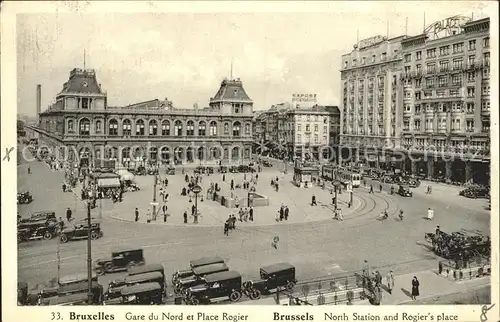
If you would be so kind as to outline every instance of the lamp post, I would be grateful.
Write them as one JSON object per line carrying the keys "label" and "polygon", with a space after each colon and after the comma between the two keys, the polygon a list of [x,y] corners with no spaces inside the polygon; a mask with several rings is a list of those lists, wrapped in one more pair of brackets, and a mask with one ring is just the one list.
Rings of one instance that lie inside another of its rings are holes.
{"label": "lamp post", "polygon": [[156,221],[157,214],[156,213],[156,191],[158,178],[157,175],[154,175],[153,195],[152,207],[153,219],[154,220]]}
{"label": "lamp post", "polygon": [[195,208],[194,219],[194,223],[198,223],[198,209],[197,205],[198,195],[202,190],[202,188],[198,185],[196,184],[192,189],[192,191],[195,195]]}

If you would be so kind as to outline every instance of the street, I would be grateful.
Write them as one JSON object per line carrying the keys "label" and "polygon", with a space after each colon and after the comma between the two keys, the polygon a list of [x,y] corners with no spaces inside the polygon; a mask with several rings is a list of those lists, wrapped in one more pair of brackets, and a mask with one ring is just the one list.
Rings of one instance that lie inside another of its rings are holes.
{"label": "street", "polygon": [[[278,262],[289,262],[296,266],[298,281],[327,276],[336,276],[361,269],[363,260],[367,259],[371,267],[378,267],[385,272],[390,268],[397,274],[437,268],[436,256],[424,246],[424,233],[433,231],[438,224],[445,231],[457,231],[464,228],[489,234],[489,212],[484,209],[485,201],[462,198],[450,188],[434,186],[432,195],[425,195],[425,184],[415,190],[412,198],[406,198],[384,192],[378,193],[378,183],[374,183],[375,194],[369,194],[367,188],[361,187],[353,191],[359,203],[354,205],[356,211],[346,216],[343,222],[335,221],[326,217],[322,220],[307,221],[310,216],[303,216],[303,222],[255,225],[243,224],[227,236],[223,235],[222,225],[213,222],[206,225],[154,224],[136,223],[132,221],[133,208],[124,209],[117,203],[118,212],[113,210],[113,204],[107,200],[103,200],[102,221],[103,237],[92,242],[92,259],[108,257],[115,248],[143,248],[147,263],[163,263],[167,275],[187,267],[189,260],[205,256],[216,255],[223,257],[230,268],[241,273],[244,280],[258,278],[259,267]],[[18,167],[18,191],[30,190],[35,200],[31,204],[18,206],[20,215],[27,216],[33,211],[55,210],[57,217],[65,217],[65,209],[70,206],[76,219],[85,218],[85,204],[72,193],[62,193],[63,171],[51,171],[45,163],[31,162],[32,175],[28,175],[26,162]],[[27,281],[32,288],[57,276],[57,239],[46,241],[33,241],[19,244],[18,280]],[[61,276],[86,271],[86,242],[79,240],[60,245],[61,267]],[[297,206],[294,211],[307,213],[316,211],[309,205],[312,192],[316,193],[320,202],[330,203],[329,194],[316,186],[300,197],[294,193],[293,198]],[[278,194],[271,197],[273,206],[289,198],[287,189],[280,189]],[[258,214],[274,216],[276,208],[271,206],[258,208]],[[270,178],[279,174],[277,166],[264,170],[261,176]],[[423,219],[429,206],[435,210],[435,220],[431,222]],[[390,216],[388,220],[379,221],[375,218],[387,208]],[[117,278],[120,274],[102,276],[100,282],[106,285],[109,280]],[[277,250],[270,245],[274,236],[280,236]],[[402,223],[396,216],[399,209],[404,209],[405,217]],[[170,183],[169,191],[180,191],[182,187]],[[100,217],[99,201],[98,206],[91,216]],[[286,178],[291,179],[293,170],[289,168]],[[125,198],[135,198],[132,194],[125,194]],[[116,220],[121,216],[130,220]],[[262,179],[265,185],[269,185],[267,179]],[[172,215],[181,218],[181,212]],[[179,173],[175,176],[181,179],[183,175]],[[342,197],[347,198],[348,194],[343,192]],[[180,202],[175,198],[170,203]],[[126,202],[133,205],[133,199]],[[203,206],[210,207],[206,201]]]}

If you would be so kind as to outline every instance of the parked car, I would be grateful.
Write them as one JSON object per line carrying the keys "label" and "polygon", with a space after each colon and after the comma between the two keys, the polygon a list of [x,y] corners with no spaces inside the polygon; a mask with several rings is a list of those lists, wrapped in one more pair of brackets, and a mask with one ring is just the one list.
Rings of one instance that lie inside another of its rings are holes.
{"label": "parked car", "polygon": [[20,223],[18,226],[17,236],[18,242],[23,242],[23,241],[43,239],[47,240],[51,239],[56,236],[59,230],[59,225],[54,222],[38,221],[36,222],[30,222]]}
{"label": "parked car", "polygon": [[205,167],[206,169],[206,173],[211,174],[215,173],[214,172],[214,168],[212,167]]}
{"label": "parked car", "polygon": [[272,163],[266,160],[263,160],[262,163],[263,166],[266,167],[271,167],[274,165],[270,164]]}
{"label": "parked car", "polygon": [[162,304],[163,297],[163,293],[160,283],[151,282],[149,283],[139,284],[128,286],[123,288],[120,293],[121,297],[110,301],[105,302],[106,305],[118,304],[127,305],[141,305]]}
{"label": "parked car", "polygon": [[90,229],[88,224],[84,223],[80,223],[75,225],[71,227],[67,227],[62,230],[60,236],[60,240],[62,243],[66,243],[71,240],[80,239],[87,239],[88,237],[89,229],[91,234],[90,236],[92,240],[95,240],[102,237],[103,233],[100,227],[100,223],[91,223]]}
{"label": "parked car", "polygon": [[205,284],[193,286],[186,291],[184,299],[187,304],[197,305],[201,303],[210,303],[213,299],[225,297],[229,298],[232,302],[236,302],[240,300],[242,296],[242,288],[241,290],[242,279],[241,275],[235,271],[228,271],[205,276]]}
{"label": "parked car", "polygon": [[225,263],[225,261],[221,258],[217,256],[212,256],[214,257],[203,257],[195,260],[191,260],[190,262],[190,266],[192,269],[197,267],[202,266],[214,264],[219,263]]}
{"label": "parked car", "polygon": [[399,195],[406,197],[412,197],[412,193],[409,187],[410,186],[404,185],[399,185],[398,192]]}
{"label": "parked car", "polygon": [[33,198],[30,192],[28,191],[24,191],[26,192],[21,192],[17,194],[17,203],[20,204],[27,204],[32,202],[33,200]]}
{"label": "parked car", "polygon": [[203,277],[212,274],[227,271],[230,269],[223,263],[216,263],[214,264],[196,267],[192,269],[192,275],[187,277],[178,279],[174,286],[174,293],[180,293],[190,287],[195,285],[204,283]]}
{"label": "parked car", "polygon": [[166,169],[166,174],[169,175],[175,175],[176,171],[174,167],[170,167]]}
{"label": "parked car", "polygon": [[239,166],[238,167],[238,172],[244,173],[248,173],[248,172],[252,173],[257,171],[253,168],[247,165],[241,165]]}
{"label": "parked car", "polygon": [[220,174],[221,173],[226,173],[228,172],[228,168],[225,166],[220,166],[218,170]]}
{"label": "parked car", "polygon": [[204,174],[206,170],[206,168],[202,166],[198,166],[194,169],[194,173],[197,174]]}
{"label": "parked car", "polygon": [[97,274],[113,273],[119,271],[124,271],[136,266],[145,264],[145,260],[143,254],[143,249],[128,249],[126,250],[122,250],[116,251],[111,253],[111,258],[98,259],[95,263],[95,270]]}
{"label": "parked car", "polygon": [[57,222],[55,212],[51,211],[43,211],[39,212],[31,213],[29,217],[27,218],[21,218],[19,221],[20,224],[26,223],[39,222],[43,222],[47,223],[52,222]]}
{"label": "parked car", "polygon": [[284,288],[291,291],[297,282],[295,275],[295,267],[288,263],[278,263],[260,268],[260,279],[255,281],[248,281],[243,283],[244,293],[252,299],[258,299],[261,294],[269,294],[271,291]]}
{"label": "parked car", "polygon": [[229,172],[232,173],[237,173],[239,172],[239,168],[236,166],[233,166],[229,167]]}
{"label": "parked car", "polygon": [[128,268],[128,275],[130,276],[148,273],[153,272],[158,272],[162,274],[165,279],[165,274],[163,265],[161,264],[150,264],[148,265],[136,266],[132,266]]}
{"label": "parked car", "polygon": [[[73,294],[84,293],[87,295],[88,291],[88,282],[86,281],[77,283],[60,286],[57,290],[58,296],[61,296]],[[103,286],[96,281],[92,281],[92,285],[93,303],[98,304],[102,303],[103,299]]]}
{"label": "parked car", "polygon": [[[55,306],[59,306],[88,305],[88,295],[85,293],[76,293],[74,294],[73,294],[58,296],[42,300],[41,306],[42,305]],[[92,303],[95,304],[101,304],[99,303]]]}

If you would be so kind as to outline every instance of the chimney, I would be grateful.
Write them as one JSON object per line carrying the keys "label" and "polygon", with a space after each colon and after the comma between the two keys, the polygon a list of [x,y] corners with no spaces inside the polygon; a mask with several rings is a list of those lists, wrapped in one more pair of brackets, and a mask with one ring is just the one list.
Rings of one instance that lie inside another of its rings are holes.
{"label": "chimney", "polygon": [[37,85],[36,96],[36,114],[37,122],[39,122],[39,115],[41,112],[41,85],[39,84]]}

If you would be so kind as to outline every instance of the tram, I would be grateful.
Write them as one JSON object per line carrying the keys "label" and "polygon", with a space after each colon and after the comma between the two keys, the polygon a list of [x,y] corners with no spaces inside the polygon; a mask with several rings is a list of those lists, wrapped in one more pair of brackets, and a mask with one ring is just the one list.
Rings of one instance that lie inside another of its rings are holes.
{"label": "tram", "polygon": [[321,173],[322,179],[327,180],[333,181],[335,178],[335,173],[336,167],[332,165],[323,165],[322,167],[322,171]]}
{"label": "tram", "polygon": [[352,184],[352,187],[359,187],[361,184],[361,175],[359,172],[346,169],[338,168],[335,172],[335,176],[336,180],[340,180],[339,181],[346,186],[349,184]]}

